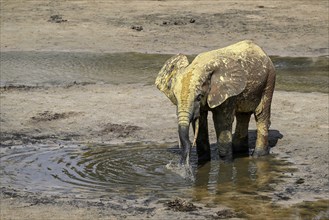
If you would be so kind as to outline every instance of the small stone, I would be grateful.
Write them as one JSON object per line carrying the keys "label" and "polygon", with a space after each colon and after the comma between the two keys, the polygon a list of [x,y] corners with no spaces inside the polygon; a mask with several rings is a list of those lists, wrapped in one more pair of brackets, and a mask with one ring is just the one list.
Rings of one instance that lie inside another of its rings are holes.
{"label": "small stone", "polygon": [[295,191],[296,190],[292,187],[288,187],[285,189],[285,193],[286,192],[290,194],[294,193]]}
{"label": "small stone", "polygon": [[290,197],[281,192],[282,193],[278,193],[274,194],[278,197],[278,199],[286,201],[290,199]]}
{"label": "small stone", "polygon": [[196,207],[193,203],[177,198],[172,201],[167,202],[166,205],[170,210],[184,212],[188,212],[197,210],[200,207]]}
{"label": "small stone", "polygon": [[131,25],[131,29],[133,29],[137,31],[142,31],[143,29],[143,27],[141,26],[137,26],[133,25],[132,27]]}
{"label": "small stone", "polygon": [[299,178],[298,181],[297,179],[295,183],[298,184],[302,184],[306,181],[302,178]]}

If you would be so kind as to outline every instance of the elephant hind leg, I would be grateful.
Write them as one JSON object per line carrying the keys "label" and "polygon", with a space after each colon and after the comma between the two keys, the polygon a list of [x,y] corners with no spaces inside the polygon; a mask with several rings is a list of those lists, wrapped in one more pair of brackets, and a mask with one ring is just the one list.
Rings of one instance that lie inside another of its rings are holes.
{"label": "elephant hind leg", "polygon": [[270,120],[270,106],[271,104],[268,99],[264,96],[261,101],[254,115],[255,115],[256,124],[257,128],[257,136],[255,149],[252,156],[256,157],[265,155],[269,154],[268,141],[268,131],[271,123]]}
{"label": "elephant hind leg", "polygon": [[237,125],[236,123],[235,133],[233,137],[233,153],[243,154],[247,154],[249,153],[248,142],[248,130],[250,118],[252,113],[250,112],[245,112],[247,113],[242,112],[238,112],[236,113],[236,117]]}
{"label": "elephant hind leg", "polygon": [[261,156],[269,154],[268,139],[268,130],[270,125],[270,121],[268,117],[268,119],[262,119],[261,117],[257,117],[256,115],[257,132],[257,136],[255,149],[253,155],[255,157]]}
{"label": "elephant hind leg", "polygon": [[256,157],[264,155],[269,154],[268,139],[268,132],[271,122],[270,123],[271,108],[271,104],[274,90],[275,82],[275,77],[274,68],[270,68],[268,73],[269,75],[267,80],[267,84],[260,102],[255,112],[255,116],[257,127],[257,137],[255,150],[253,154]]}

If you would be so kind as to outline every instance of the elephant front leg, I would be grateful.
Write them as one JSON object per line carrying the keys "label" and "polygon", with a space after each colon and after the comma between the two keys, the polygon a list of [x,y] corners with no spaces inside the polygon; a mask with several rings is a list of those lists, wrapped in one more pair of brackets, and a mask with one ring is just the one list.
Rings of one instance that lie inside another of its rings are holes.
{"label": "elephant front leg", "polygon": [[[200,112],[199,123],[199,132],[196,143],[197,149],[198,158],[198,162],[199,164],[203,164],[211,159],[211,155],[209,139],[208,128],[208,120],[207,122],[208,111],[206,110],[207,111],[202,111]],[[195,132],[195,120],[193,123],[193,128]]]}
{"label": "elephant front leg", "polygon": [[232,133],[230,129],[224,129],[219,131],[217,137],[217,141],[219,153],[220,158],[228,161],[232,159]]}
{"label": "elephant front leg", "polygon": [[233,105],[229,102],[226,101],[226,103],[224,103],[213,111],[213,118],[217,137],[217,141],[219,153],[220,158],[227,161],[232,160],[232,125],[234,117],[234,112]]}
{"label": "elephant front leg", "polygon": [[238,112],[236,114],[236,120],[237,122],[235,132],[233,139],[233,152],[236,153],[241,154],[245,154],[249,153],[248,140],[248,129],[250,118],[252,113],[248,113]]}

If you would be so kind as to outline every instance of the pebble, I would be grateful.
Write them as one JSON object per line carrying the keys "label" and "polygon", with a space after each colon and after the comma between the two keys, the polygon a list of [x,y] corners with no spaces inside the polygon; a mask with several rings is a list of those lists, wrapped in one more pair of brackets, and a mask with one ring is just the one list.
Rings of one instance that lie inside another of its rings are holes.
{"label": "pebble", "polygon": [[141,26],[137,26],[133,25],[132,27],[131,25],[131,29],[133,29],[137,31],[142,31],[143,29],[143,27]]}

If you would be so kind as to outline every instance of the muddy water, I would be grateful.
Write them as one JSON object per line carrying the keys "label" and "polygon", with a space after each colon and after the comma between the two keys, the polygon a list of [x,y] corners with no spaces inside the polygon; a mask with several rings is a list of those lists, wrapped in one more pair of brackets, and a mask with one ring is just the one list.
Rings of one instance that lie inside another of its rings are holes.
{"label": "muddy water", "polygon": [[[1,186],[5,186],[19,190],[38,193],[89,199],[109,197],[114,200],[126,199],[133,200],[144,198],[151,201],[161,202],[177,197],[185,198],[197,202],[205,204],[210,207],[215,207],[219,205],[224,205],[238,211],[243,209],[245,217],[257,217],[260,212],[269,218],[297,218],[301,216],[314,216],[322,210],[327,210],[329,206],[321,203],[312,211],[308,206],[314,207],[314,203],[300,207],[284,208],[273,204],[275,185],[292,177],[294,170],[288,162],[278,160],[270,156],[263,159],[255,160],[248,157],[236,158],[233,163],[221,163],[213,156],[212,161],[200,168],[196,169],[196,154],[193,150],[192,161],[195,178],[194,182],[186,180],[176,173],[166,168],[168,162],[175,164],[179,159],[179,149],[175,147],[166,145],[140,144],[132,144],[116,146],[97,146],[93,145],[87,146],[34,146],[28,147],[14,146],[10,149],[2,149],[0,170],[1,174]],[[212,155],[217,155],[216,149],[212,149]]]}
{"label": "muddy water", "polygon": [[321,57],[270,57],[274,63],[276,68],[277,76],[276,89],[289,91],[312,92],[322,92],[329,93],[328,83],[329,84],[329,56],[323,56]]}
{"label": "muddy water", "polygon": [[5,185],[34,192],[68,194],[88,198],[98,198],[109,193],[113,196],[121,196],[129,198],[134,198],[138,196],[153,196],[164,197],[166,193],[173,194],[178,190],[189,186],[180,176],[171,174],[164,166],[169,161],[172,156],[172,152],[162,146],[134,145],[122,145],[120,146],[91,146],[87,147],[71,146],[54,147],[48,146],[41,146],[37,149],[34,147],[30,148],[26,147],[20,148],[1,158],[1,170],[5,175],[0,182]]}
{"label": "muddy water", "polygon": [[[91,83],[111,83],[115,84],[126,83],[136,83],[153,84],[156,76],[165,61],[171,55],[130,53],[105,54],[95,53],[48,52],[2,52],[0,59],[1,77],[0,86],[13,85],[41,86],[64,85]],[[320,57],[272,57],[277,70],[277,83],[276,88],[280,90],[298,91],[305,92],[329,92],[328,87],[329,80],[328,76],[329,66],[329,57],[324,56]],[[188,56],[191,61],[194,56]]]}
{"label": "muddy water", "polygon": [[63,85],[75,83],[79,84],[90,83],[111,83],[115,84],[126,83],[141,83],[152,84],[155,78],[150,79],[150,75],[155,76],[168,56],[169,55],[152,55],[133,53],[105,54],[93,53],[77,53],[55,52],[3,52],[0,59],[1,69],[1,87],[10,84],[15,85],[42,86]]}

